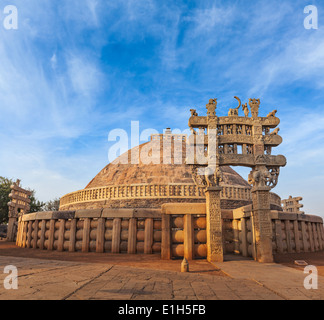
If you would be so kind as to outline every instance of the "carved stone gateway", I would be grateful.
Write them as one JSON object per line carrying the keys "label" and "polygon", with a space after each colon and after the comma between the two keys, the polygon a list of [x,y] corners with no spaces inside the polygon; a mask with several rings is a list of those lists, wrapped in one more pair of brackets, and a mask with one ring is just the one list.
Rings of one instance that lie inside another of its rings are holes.
{"label": "carved stone gateway", "polygon": [[295,197],[289,196],[289,198],[288,199],[284,199],[281,201],[283,209],[284,212],[295,213],[305,214],[305,212],[300,210],[303,206],[304,205],[299,202],[303,200],[303,198],[301,197]]}
{"label": "carved stone gateway", "polygon": [[17,224],[19,215],[22,215],[28,213],[30,209],[30,201],[29,196],[31,196],[32,192],[24,189],[20,187],[20,180],[18,180],[10,186],[12,192],[8,195],[12,200],[8,203],[9,209],[9,220],[8,225],[7,240],[12,242],[15,238],[15,234],[17,229]]}
{"label": "carved stone gateway", "polygon": [[192,109],[189,124],[192,134],[188,140],[193,152],[187,156],[187,164],[192,166],[193,178],[197,185],[206,185],[207,242],[208,261],[223,261],[222,226],[220,200],[220,194],[221,188],[219,184],[222,178],[219,166],[244,166],[253,169],[249,175],[248,182],[253,186],[252,190],[253,210],[252,216],[253,230],[253,257],[260,262],[269,262],[273,261],[272,250],[272,234],[270,214],[270,190],[277,185],[280,168],[286,165],[286,158],[281,155],[272,155],[272,149],[281,144],[282,139],[278,134],[280,121],[276,116],[277,109],[273,111],[265,117],[259,117],[260,99],[249,99],[251,118],[247,103],[242,106],[244,116],[239,116],[239,109],[241,105],[241,99],[234,97],[239,101],[239,105],[236,109],[231,108],[227,116],[219,117],[216,114],[217,99],[210,99],[207,105],[207,116],[198,116],[196,110]]}

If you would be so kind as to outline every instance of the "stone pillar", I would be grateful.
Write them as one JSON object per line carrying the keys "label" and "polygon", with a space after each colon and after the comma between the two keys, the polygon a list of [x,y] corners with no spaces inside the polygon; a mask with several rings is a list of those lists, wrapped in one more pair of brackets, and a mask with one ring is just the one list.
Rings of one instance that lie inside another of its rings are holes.
{"label": "stone pillar", "polygon": [[256,254],[255,259],[260,262],[269,263],[273,262],[272,243],[272,227],[270,215],[270,187],[265,186],[263,187],[253,187],[252,192],[252,199],[253,203],[252,218],[253,240],[254,245]]}
{"label": "stone pillar", "polygon": [[222,222],[220,200],[220,193],[222,188],[218,186],[213,187],[207,187],[206,192],[206,214],[207,252],[207,260],[210,262],[223,262],[223,247],[222,226]]}
{"label": "stone pillar", "polygon": [[14,217],[10,217],[8,222],[7,237],[7,241],[9,242],[13,242],[15,237],[16,226],[17,222],[18,219]]}

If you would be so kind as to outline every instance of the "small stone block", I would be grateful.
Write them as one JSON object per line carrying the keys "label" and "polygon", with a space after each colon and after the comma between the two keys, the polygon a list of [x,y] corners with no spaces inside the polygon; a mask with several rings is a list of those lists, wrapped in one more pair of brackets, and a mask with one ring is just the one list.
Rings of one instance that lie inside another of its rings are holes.
{"label": "small stone block", "polygon": [[187,260],[187,259],[184,258],[181,264],[181,272],[189,272],[189,264]]}
{"label": "small stone block", "polygon": [[302,260],[295,260],[294,263],[295,264],[299,266],[307,266],[308,264],[306,261]]}

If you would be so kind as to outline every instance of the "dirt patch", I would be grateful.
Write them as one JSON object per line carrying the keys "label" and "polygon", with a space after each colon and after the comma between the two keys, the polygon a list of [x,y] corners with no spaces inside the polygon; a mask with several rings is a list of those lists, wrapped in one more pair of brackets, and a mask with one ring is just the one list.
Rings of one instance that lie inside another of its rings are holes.
{"label": "dirt patch", "polygon": [[[17,247],[14,243],[4,241],[0,241],[0,256],[9,256],[27,258],[32,258],[49,260],[72,261],[87,263],[96,263],[114,265],[121,265],[139,268],[173,271],[180,271],[180,267],[182,260],[161,260],[160,255],[156,254],[146,255],[148,254],[136,254],[132,255],[128,254],[95,253],[91,252],[87,253],[79,252],[64,252],[30,249]],[[222,271],[206,261],[207,260],[195,260],[189,262],[189,269],[191,273],[207,274],[224,277],[226,276]]]}
{"label": "dirt patch", "polygon": [[309,265],[313,265],[317,267],[318,273],[319,275],[324,276],[324,251],[319,252],[300,253],[278,254],[274,255],[274,261],[277,263],[300,270],[304,270],[304,267],[298,266],[294,264],[295,259],[296,260],[302,260],[306,261]]}

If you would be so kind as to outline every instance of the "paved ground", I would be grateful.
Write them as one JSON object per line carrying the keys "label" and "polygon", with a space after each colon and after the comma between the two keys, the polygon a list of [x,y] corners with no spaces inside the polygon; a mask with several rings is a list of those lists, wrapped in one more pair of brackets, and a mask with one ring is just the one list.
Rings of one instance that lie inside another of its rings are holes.
{"label": "paved ground", "polygon": [[[174,271],[129,267],[118,265],[89,264],[85,263],[9,257],[0,257],[0,267],[10,264],[18,267],[18,290],[6,290],[2,287],[0,291],[0,299],[78,299],[87,300],[91,299],[144,300],[148,299],[163,300],[197,300],[210,300],[227,299],[231,300],[252,299],[281,299],[278,295],[264,287],[251,280],[234,279],[223,276],[199,273],[182,273]],[[8,274],[0,274],[1,283]]]}
{"label": "paved ground", "polygon": [[304,287],[304,280],[310,273],[304,274],[303,270],[292,268],[279,264],[271,263],[273,264],[261,264],[252,260],[248,260],[244,261],[229,261],[222,263],[216,263],[217,267],[219,268],[229,276],[237,280],[250,280],[260,284],[269,290],[275,293],[282,298],[288,300],[324,300],[324,277],[318,275],[318,289],[314,290],[306,290]]}
{"label": "paved ground", "polygon": [[110,254],[54,252],[18,248],[11,244],[0,242],[0,285],[8,275],[2,272],[7,265],[15,265],[18,269],[18,290],[7,290],[0,286],[0,299],[60,299],[89,300],[93,299],[122,300],[197,300],[215,300],[312,299],[324,299],[324,277],[319,277],[319,290],[304,290],[303,283],[306,276],[302,271],[278,264],[260,264],[250,260],[229,261],[215,265],[203,260],[197,260],[190,263],[190,273],[180,273],[180,260],[161,261],[158,255],[116,255]]}

